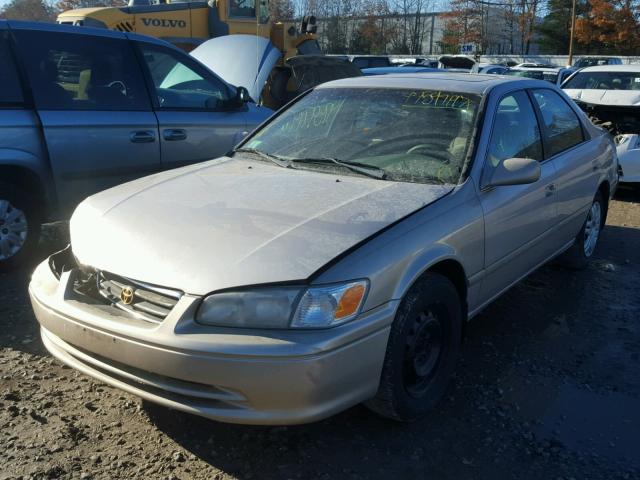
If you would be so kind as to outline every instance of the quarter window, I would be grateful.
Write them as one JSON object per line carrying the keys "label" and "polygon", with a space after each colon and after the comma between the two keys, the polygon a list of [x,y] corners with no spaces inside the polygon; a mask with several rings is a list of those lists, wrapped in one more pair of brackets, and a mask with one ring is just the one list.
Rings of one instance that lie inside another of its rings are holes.
{"label": "quarter window", "polygon": [[0,32],[0,105],[7,104],[11,105],[23,103],[23,96],[17,71],[12,56],[8,39],[5,38],[3,33]]}
{"label": "quarter window", "polygon": [[217,79],[213,75],[209,75],[198,65],[178,58],[178,54],[167,49],[159,48],[141,44],[141,49],[155,88],[159,108],[176,109],[206,109],[213,110],[221,108],[224,102],[229,99],[229,89],[223,82]]}
{"label": "quarter window", "polygon": [[576,114],[562,98],[556,93],[550,90],[535,90],[533,94],[542,115],[545,131],[545,135],[548,141],[548,156],[552,156],[582,142],[583,140],[583,134],[580,122]]}
{"label": "quarter window", "polygon": [[488,159],[491,165],[495,167],[508,158],[531,158],[539,161],[543,159],[541,136],[536,117],[528,96],[524,91],[520,91],[503,98],[499,103],[493,126],[493,130],[489,150]]}
{"label": "quarter window", "polygon": [[112,111],[151,110],[141,71],[129,42],[119,39],[60,33],[20,30],[15,32],[18,49],[26,64],[37,108],[44,110],[87,110]]}

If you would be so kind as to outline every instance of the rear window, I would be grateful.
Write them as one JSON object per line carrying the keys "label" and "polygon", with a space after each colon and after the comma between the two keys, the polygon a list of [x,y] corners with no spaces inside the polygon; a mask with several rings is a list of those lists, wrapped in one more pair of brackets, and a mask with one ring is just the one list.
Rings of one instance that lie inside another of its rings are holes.
{"label": "rear window", "polygon": [[640,90],[640,71],[636,72],[579,72],[570,79],[562,87],[566,89],[591,89],[614,90]]}
{"label": "rear window", "polygon": [[0,87],[0,105],[10,105],[21,104],[23,101],[23,97],[17,70],[13,60],[8,39],[5,33],[0,32]]}

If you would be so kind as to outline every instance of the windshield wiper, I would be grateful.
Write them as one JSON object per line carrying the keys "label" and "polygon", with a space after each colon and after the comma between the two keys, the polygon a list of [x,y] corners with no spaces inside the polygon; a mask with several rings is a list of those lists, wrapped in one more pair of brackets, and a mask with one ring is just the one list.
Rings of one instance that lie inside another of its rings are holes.
{"label": "windshield wiper", "polygon": [[358,162],[354,162],[341,160],[331,157],[320,157],[318,158],[293,158],[289,160],[293,163],[307,163],[326,164],[330,163],[338,165],[363,175],[378,179],[387,179],[387,174],[383,169],[379,167]]}
{"label": "windshield wiper", "polygon": [[259,156],[264,159],[268,160],[276,164],[281,167],[286,168],[291,168],[291,162],[281,157],[258,150],[254,148],[241,148],[234,150],[234,152],[249,153],[255,154]]}

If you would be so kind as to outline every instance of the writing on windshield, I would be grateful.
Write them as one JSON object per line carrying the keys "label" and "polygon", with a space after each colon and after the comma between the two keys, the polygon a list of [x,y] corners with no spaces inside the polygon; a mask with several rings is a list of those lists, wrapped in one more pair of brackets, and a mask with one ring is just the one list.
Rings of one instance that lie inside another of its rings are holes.
{"label": "writing on windshield", "polygon": [[458,109],[470,109],[473,105],[473,100],[463,95],[440,91],[418,90],[406,92],[402,106],[407,107],[412,107],[416,106],[421,107]]}

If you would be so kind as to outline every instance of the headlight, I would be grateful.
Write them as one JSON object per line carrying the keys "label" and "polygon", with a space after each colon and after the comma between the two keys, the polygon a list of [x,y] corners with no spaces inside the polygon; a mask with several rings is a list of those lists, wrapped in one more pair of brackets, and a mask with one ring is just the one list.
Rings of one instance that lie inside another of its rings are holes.
{"label": "headlight", "polygon": [[338,325],[355,318],[360,311],[365,298],[368,282],[362,280],[338,284],[303,289],[294,287],[274,288],[260,288],[252,290],[214,294],[204,299],[197,315],[197,322],[201,324],[232,327],[273,328],[324,328]]}
{"label": "headlight", "polygon": [[346,322],[352,319],[359,313],[365,298],[367,287],[367,281],[358,281],[344,284],[309,288],[300,299],[291,323],[293,328],[320,328],[338,325]]}

